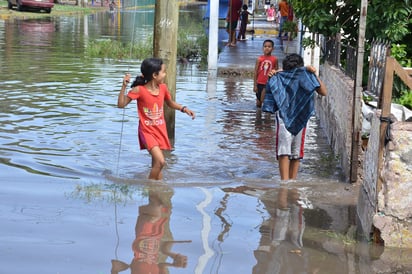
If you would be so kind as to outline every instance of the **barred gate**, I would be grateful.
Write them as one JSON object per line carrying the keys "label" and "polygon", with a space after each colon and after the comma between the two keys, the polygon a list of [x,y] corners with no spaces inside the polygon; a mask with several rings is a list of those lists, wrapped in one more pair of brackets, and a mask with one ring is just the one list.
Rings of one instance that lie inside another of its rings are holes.
{"label": "barred gate", "polygon": [[323,58],[331,64],[339,68],[349,77],[353,80],[356,78],[357,48],[349,45],[342,44],[341,40],[339,36],[335,37],[328,37],[324,40],[322,46],[321,44],[321,49],[323,53]]}
{"label": "barred gate", "polygon": [[374,40],[371,47],[370,54],[369,66],[368,83],[366,94],[373,97],[378,103],[378,108],[381,108],[382,101],[381,99],[381,95],[383,87],[383,83],[385,76],[386,59],[390,54],[390,43],[386,41],[378,40]]}
{"label": "barred gate", "polygon": [[[388,73],[393,75],[393,71],[386,71],[390,52],[390,45],[388,42],[379,40],[373,40],[371,46],[369,61],[369,65],[368,84],[367,89],[363,94],[373,97],[374,101],[377,102],[376,108],[380,109],[384,108],[382,115],[383,118],[387,118],[390,113],[390,107],[392,96],[392,89],[391,87],[389,96],[388,91],[384,92],[384,80]],[[372,206],[375,212],[377,206],[376,201],[380,185],[378,175],[381,169],[380,165],[383,157],[384,141],[380,139],[380,134],[383,133],[383,128],[385,125],[385,132],[387,124],[383,119],[380,124],[379,131],[382,131],[376,134],[378,139],[374,151],[370,152],[366,151],[365,156],[365,164],[368,164],[371,169],[376,171],[371,173],[364,167],[364,182],[363,187],[368,195]],[[371,139],[377,138],[371,133]],[[385,104],[383,107],[381,102],[385,100]],[[384,100],[383,97],[387,98]]]}

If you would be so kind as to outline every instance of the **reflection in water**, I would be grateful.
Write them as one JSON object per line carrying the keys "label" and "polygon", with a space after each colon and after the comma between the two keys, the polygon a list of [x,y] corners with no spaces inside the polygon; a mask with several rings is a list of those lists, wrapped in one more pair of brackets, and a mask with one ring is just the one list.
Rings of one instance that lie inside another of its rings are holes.
{"label": "reflection in water", "polygon": [[[347,244],[353,248],[343,249],[338,239],[325,235],[327,230],[331,225],[331,218],[323,209],[315,208],[308,199],[303,189],[282,184],[279,188],[242,186],[224,188],[225,196],[223,203],[227,203],[228,195],[239,193],[258,198],[262,203],[268,215],[259,226],[260,238],[258,246],[253,252],[256,262],[252,269],[252,274],[315,273],[351,273],[347,266],[348,257],[355,257],[355,241]],[[325,228],[324,233],[314,232],[314,226]],[[304,219],[309,216],[310,231],[306,232],[308,220]],[[231,226],[223,232],[228,234]]]}
{"label": "reflection in water", "polygon": [[[135,227],[135,239],[132,244],[133,258],[130,264],[124,262],[116,259],[112,260],[112,265],[111,274],[116,274],[130,268],[132,274],[167,273],[168,267],[187,268],[187,256],[177,253],[172,251],[173,244],[180,243],[187,243],[191,242],[190,240],[178,241],[174,241],[169,227],[171,210],[171,199],[173,195],[172,189],[166,186],[150,186],[148,192],[148,203],[139,207],[139,213]],[[167,261],[169,257],[173,261]]]}
{"label": "reflection in water", "polygon": [[[33,47],[42,47],[51,45],[52,37],[56,29],[55,22],[50,19],[44,19],[38,20],[40,19],[32,20],[25,20],[17,21],[16,23],[19,27],[19,36],[23,38],[20,40],[21,45]],[[36,48],[35,51],[39,51],[39,48]]]}
{"label": "reflection in water", "polygon": [[224,240],[225,234],[226,234],[230,231],[231,225],[231,223],[227,220],[223,213],[226,210],[227,206],[227,201],[229,197],[229,194],[225,194],[220,203],[221,206],[216,210],[215,211],[215,215],[219,218],[222,223],[222,230],[219,234],[217,238],[219,242],[223,242]]}
{"label": "reflection in water", "polygon": [[[305,228],[305,220],[303,214],[303,204],[300,200],[299,192],[296,188],[292,189],[281,187],[277,193],[277,198],[275,208],[272,201],[261,200],[266,206],[267,210],[271,211],[269,220],[266,220],[262,227],[269,226],[268,230],[270,237],[263,235],[259,246],[254,254],[258,262],[253,269],[253,273],[259,274],[274,273],[308,273],[308,268],[306,255],[303,249],[303,243],[302,239]],[[311,270],[309,273],[313,273]]]}

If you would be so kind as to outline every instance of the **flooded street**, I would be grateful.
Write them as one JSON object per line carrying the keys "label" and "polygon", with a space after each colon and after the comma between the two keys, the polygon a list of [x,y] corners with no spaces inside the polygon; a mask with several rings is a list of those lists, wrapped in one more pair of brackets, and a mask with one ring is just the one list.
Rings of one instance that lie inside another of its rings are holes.
{"label": "flooded street", "polygon": [[[107,38],[126,41],[131,39],[132,26],[137,23],[135,34],[143,40],[150,32],[154,13],[140,11],[137,16],[130,12],[122,13],[120,18],[105,13],[86,16],[56,18],[49,20],[18,20],[0,21],[0,216],[0,274],[41,273],[77,274],[124,273],[158,273],[165,268],[170,273],[255,273],[377,273],[376,269],[403,270],[400,262],[389,264],[379,257],[382,251],[355,241],[357,190],[344,183],[336,160],[315,117],[310,121],[304,158],[296,181],[281,184],[275,155],[273,116],[256,110],[252,79],[228,78],[208,79],[208,72],[195,64],[178,64],[176,101],[197,112],[195,121],[177,111],[174,150],[165,154],[167,163],[162,183],[146,180],[152,161],[147,151],[139,149],[137,134],[138,119],[135,105],[131,104],[125,109],[117,109],[116,104],[124,73],[140,74],[140,63],[136,60],[107,60],[86,58],[85,51],[87,40]],[[201,12],[192,17],[201,19]]]}

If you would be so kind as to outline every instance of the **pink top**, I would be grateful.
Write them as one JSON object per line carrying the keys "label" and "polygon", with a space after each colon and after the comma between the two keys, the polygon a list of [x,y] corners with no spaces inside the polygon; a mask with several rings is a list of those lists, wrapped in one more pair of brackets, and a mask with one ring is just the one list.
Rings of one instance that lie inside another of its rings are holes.
{"label": "pink top", "polygon": [[270,17],[274,17],[275,15],[275,9],[273,8],[269,8],[267,11],[267,16]]}

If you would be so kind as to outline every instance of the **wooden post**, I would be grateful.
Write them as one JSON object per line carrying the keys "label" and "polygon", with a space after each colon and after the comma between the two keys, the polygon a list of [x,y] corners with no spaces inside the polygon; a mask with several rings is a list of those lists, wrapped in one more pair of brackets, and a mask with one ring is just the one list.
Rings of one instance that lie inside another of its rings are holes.
{"label": "wooden post", "polygon": [[[391,57],[387,57],[386,60],[384,84],[381,96],[381,113],[380,118],[388,118],[391,113],[392,90],[393,86],[394,72],[394,59]],[[378,172],[376,190],[376,194],[377,196],[382,186],[382,179],[380,175],[381,169],[382,171],[384,148],[385,136],[388,125],[388,122],[381,121],[380,128],[379,148],[378,155]]]}
{"label": "wooden post", "polygon": [[[155,7],[154,32],[153,45],[154,57],[161,58],[167,66],[167,72],[166,82],[173,100],[176,100],[176,71],[178,24],[179,7],[176,0],[169,0],[167,1],[156,1]],[[174,145],[175,131],[175,110],[170,109],[165,106],[165,119],[167,123],[167,129],[172,147]]]}
{"label": "wooden post", "polygon": [[355,84],[353,97],[352,124],[352,143],[351,154],[350,177],[350,181],[353,183],[357,181],[358,175],[358,162],[360,139],[360,135],[362,123],[361,116],[362,85],[363,71],[363,61],[365,49],[364,48],[365,39],[366,23],[368,0],[362,0],[360,13],[359,26],[358,41],[357,60],[357,64]]}
{"label": "wooden post", "polygon": [[381,102],[381,120],[380,129],[380,139],[378,157],[378,171],[379,173],[377,178],[376,193],[378,194],[382,187],[382,179],[380,173],[382,169],[384,153],[385,139],[386,131],[389,124],[389,117],[391,113],[392,93],[394,77],[395,72],[407,86],[412,90],[412,77],[410,77],[407,69],[402,68],[395,58],[388,56],[386,59],[385,74],[383,86],[383,89],[380,100]]}

